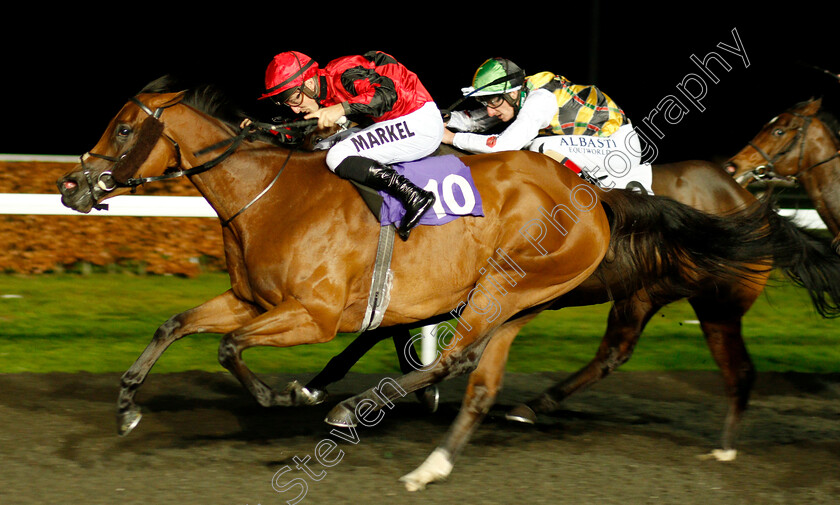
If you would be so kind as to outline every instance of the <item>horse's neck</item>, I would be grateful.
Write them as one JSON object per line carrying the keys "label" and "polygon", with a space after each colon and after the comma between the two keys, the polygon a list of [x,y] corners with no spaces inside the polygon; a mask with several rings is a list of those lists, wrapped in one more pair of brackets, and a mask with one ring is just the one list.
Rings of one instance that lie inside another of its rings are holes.
{"label": "horse's neck", "polygon": [[[840,184],[840,140],[823,121],[815,120],[802,148],[800,159],[796,161],[801,182],[806,186],[821,182],[824,186],[827,181],[832,181],[836,184]],[[837,192],[840,188],[833,188],[822,187],[821,191],[828,191]]]}
{"label": "horse's neck", "polygon": [[[298,165],[323,164],[324,153],[297,153],[288,149],[261,142],[244,141],[240,144],[233,144],[234,152],[207,170],[190,177],[192,183],[216,211],[222,219],[227,219],[254,200],[272,181],[279,171],[284,170],[282,187],[296,187],[298,182],[294,180]],[[236,136],[237,132],[218,119],[198,111],[191,107],[174,107],[165,113],[164,119],[172,135],[180,146],[186,167],[195,168],[214,161],[232,147],[223,143]],[[313,182],[323,175],[320,170],[311,170]],[[210,147],[209,152],[202,152]]]}
{"label": "horse's neck", "polygon": [[820,121],[815,121],[815,129],[803,156],[799,169],[804,171],[799,178],[803,188],[808,195],[823,220],[833,234],[837,235],[840,231],[840,156],[837,151],[840,147],[840,143],[829,127]]}
{"label": "horse's neck", "polygon": [[813,129],[810,134],[803,158],[803,162],[807,162],[810,165],[816,164],[833,157],[840,149],[840,141],[835,133],[831,131],[829,126],[819,120],[814,120],[812,127]]}
{"label": "horse's neck", "polygon": [[807,174],[803,174],[799,179],[803,188],[829,230],[835,235],[840,234],[840,158],[836,158],[813,169]]}
{"label": "horse's neck", "polygon": [[327,177],[335,177],[326,167],[324,162],[325,152],[302,152],[266,145],[249,144],[243,146],[227,159],[207,171],[192,177],[192,182],[223,220],[229,219],[247,206],[261,200],[285,201],[293,207],[295,201],[301,198],[303,192],[310,193],[309,188],[325,187]]}

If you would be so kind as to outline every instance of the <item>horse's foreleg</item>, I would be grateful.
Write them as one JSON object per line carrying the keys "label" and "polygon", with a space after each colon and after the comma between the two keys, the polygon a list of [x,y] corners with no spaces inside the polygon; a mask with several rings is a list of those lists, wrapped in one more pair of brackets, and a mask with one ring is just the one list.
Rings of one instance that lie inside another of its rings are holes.
{"label": "horse's foreleg", "polygon": [[[381,328],[361,333],[339,354],[333,357],[319,374],[309,381],[299,394],[308,395],[314,400],[308,403],[319,403],[325,399],[327,394],[325,387],[342,379],[352,367],[363,356],[377,343],[391,336],[389,328]],[[399,338],[402,342],[402,331],[398,330],[394,337],[395,343]],[[408,329],[404,329],[405,337],[408,338]]]}
{"label": "horse's foreleg", "polygon": [[[377,343],[393,335],[393,339],[401,371],[406,374],[416,369],[412,363],[420,363],[420,359],[412,345],[408,345],[411,340],[410,329],[406,327],[388,328],[381,327],[374,330],[365,332],[356,337],[341,353],[330,360],[321,372],[308,382],[305,387],[300,387],[299,396],[309,398],[308,404],[314,404],[322,402],[327,396],[326,387],[344,378],[353,365]],[[416,391],[419,401],[431,412],[435,412],[438,406],[439,394],[437,387],[433,386]]]}
{"label": "horse's foreleg", "polygon": [[418,468],[399,479],[404,482],[407,490],[412,491],[423,489],[427,484],[447,478],[453,467],[454,460],[464,447],[494,403],[501,386],[510,346],[524,324],[534,318],[531,316],[506,323],[494,332],[482,354],[477,368],[470,374],[467,390],[459,413],[442,442]]}
{"label": "horse's foreleg", "polygon": [[515,407],[505,415],[508,420],[532,424],[536,422],[536,413],[550,413],[559,409],[562,401],[576,392],[601,380],[630,359],[643,329],[650,318],[661,306],[654,305],[642,291],[633,296],[616,302],[609,313],[607,329],[595,357],[584,367],[548,389],[535,399]]}
{"label": "horse's foreleg", "polygon": [[121,387],[118,399],[118,409],[117,418],[119,435],[124,435],[132,430],[140,420],[141,414],[134,401],[135,394],[146,378],[150,370],[166,349],[175,341],[187,335],[197,333],[224,333],[241,326],[258,315],[259,311],[253,306],[239,299],[230,290],[199,306],[174,316],[158,328],[151,341],[141,355],[123,375],[121,379]]}
{"label": "horse's foreleg", "polygon": [[[475,366],[481,354],[482,347],[474,344],[467,353],[451,353],[445,354],[434,364],[426,368],[416,369],[396,379],[387,379],[377,386],[343,401],[330,410],[324,421],[331,425],[341,427],[355,427],[358,423],[357,412],[360,408],[364,408],[366,413],[378,410],[385,406],[393,407],[392,401],[403,397],[409,393],[422,390],[446,379],[470,372]],[[383,387],[383,382],[390,384],[387,389]]]}
{"label": "horse's foreleg", "polygon": [[721,461],[730,461],[736,458],[734,443],[743,414],[747,407],[750,395],[755,379],[755,369],[743,340],[741,329],[741,320],[742,316],[735,303],[722,303],[713,297],[702,299],[691,299],[690,301],[701,322],[701,327],[714,360],[721,370],[725,385],[725,389],[728,402],[728,409],[722,434],[722,449],[712,451],[709,456]]}
{"label": "horse's foreleg", "polygon": [[292,298],[253,319],[246,324],[224,335],[221,340],[219,348],[219,361],[222,366],[231,372],[262,406],[288,406],[307,402],[297,399],[298,391],[294,388],[288,388],[281,393],[275,392],[255,375],[245,364],[241,356],[242,352],[250,347],[259,346],[289,347],[304,344],[324,343],[335,337],[338,316],[323,313],[317,321],[308,309]]}

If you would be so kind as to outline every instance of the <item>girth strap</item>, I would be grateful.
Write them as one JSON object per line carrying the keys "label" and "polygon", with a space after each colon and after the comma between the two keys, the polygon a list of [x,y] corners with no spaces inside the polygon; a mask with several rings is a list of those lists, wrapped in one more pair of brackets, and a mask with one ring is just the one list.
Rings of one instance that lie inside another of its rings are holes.
{"label": "girth strap", "polygon": [[366,313],[361,328],[357,331],[362,332],[375,329],[381,324],[390,301],[390,292],[393,276],[390,266],[393,250],[395,233],[396,229],[394,225],[381,226],[377,251]]}

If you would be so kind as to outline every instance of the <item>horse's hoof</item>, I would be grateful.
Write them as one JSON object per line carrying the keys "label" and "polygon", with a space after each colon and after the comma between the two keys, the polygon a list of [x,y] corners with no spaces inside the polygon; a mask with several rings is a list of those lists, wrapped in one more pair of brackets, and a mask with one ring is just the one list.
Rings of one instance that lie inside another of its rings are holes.
{"label": "horse's hoof", "polygon": [[296,379],[288,384],[283,392],[283,394],[290,397],[293,405],[297,406],[304,405],[316,405],[324,402],[328,395],[326,390],[310,389],[303,386]]}
{"label": "horse's hoof", "polygon": [[139,408],[134,407],[117,415],[118,433],[121,436],[125,436],[137,426],[141,419],[142,415]]}
{"label": "horse's hoof", "polygon": [[452,470],[453,466],[447,451],[438,447],[419,467],[412,472],[401,477],[399,481],[403,482],[407,490],[411,492],[417,491],[425,489],[426,485],[438,481],[444,480],[448,477]]}
{"label": "horse's hoof", "polygon": [[303,404],[308,405],[317,405],[324,402],[328,395],[327,390],[311,389],[302,386],[300,393],[300,397],[306,400]]}
{"label": "horse's hoof", "polygon": [[525,404],[520,404],[515,407],[506,413],[505,418],[510,421],[518,422],[532,425],[536,423],[537,416],[533,410]]}
{"label": "horse's hoof", "polygon": [[338,427],[346,428],[357,427],[357,422],[354,412],[341,404],[338,404],[328,413],[325,422],[330,425]]}
{"label": "horse's hoof", "polygon": [[421,394],[417,396],[419,400],[427,410],[430,413],[434,413],[438,410],[440,394],[437,386],[429,386],[423,390]]}
{"label": "horse's hoof", "polygon": [[731,449],[716,449],[705,455],[698,456],[699,459],[704,460],[714,460],[722,462],[726,462],[735,461],[737,454],[737,450]]}

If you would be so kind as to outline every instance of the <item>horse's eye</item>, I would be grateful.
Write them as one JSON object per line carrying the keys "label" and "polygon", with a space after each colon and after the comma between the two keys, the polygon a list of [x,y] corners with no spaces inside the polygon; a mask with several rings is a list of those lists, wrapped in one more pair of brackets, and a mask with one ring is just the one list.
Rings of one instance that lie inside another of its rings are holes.
{"label": "horse's eye", "polygon": [[778,128],[773,131],[773,135],[776,136],[780,136],[784,134],[784,130],[780,128]]}
{"label": "horse's eye", "polygon": [[121,125],[117,127],[116,132],[117,137],[124,138],[129,136],[132,132],[131,128],[129,126],[125,125]]}

